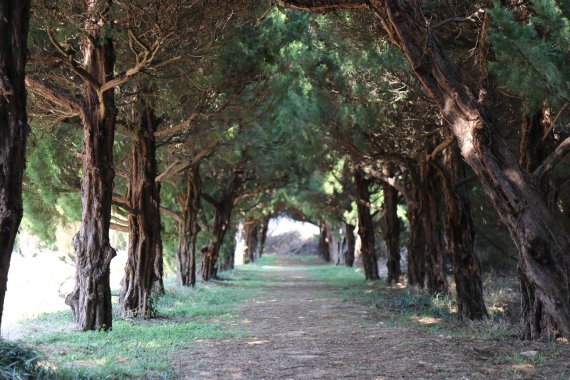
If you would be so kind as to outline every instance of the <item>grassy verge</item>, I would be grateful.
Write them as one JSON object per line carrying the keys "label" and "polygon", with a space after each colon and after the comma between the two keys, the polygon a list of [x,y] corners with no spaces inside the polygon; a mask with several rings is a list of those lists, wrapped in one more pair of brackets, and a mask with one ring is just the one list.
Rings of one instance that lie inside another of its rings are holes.
{"label": "grassy verge", "polygon": [[44,356],[40,364],[52,371],[50,378],[58,377],[67,379],[84,378],[174,378],[176,373],[173,367],[172,353],[191,346],[197,340],[225,338],[242,334],[243,330],[233,324],[236,306],[241,302],[255,295],[257,291],[263,287],[263,281],[257,278],[248,282],[249,271],[259,270],[256,266],[225,274],[223,280],[205,284],[199,284],[196,289],[175,288],[172,283],[167,288],[167,293],[155,302],[157,318],[149,320],[115,320],[112,331],[106,332],[74,332],[70,311],[46,314],[27,322],[36,332],[30,334],[23,339]]}
{"label": "grassy verge", "polygon": [[517,299],[516,282],[502,278],[491,278],[490,276],[485,279],[485,297],[491,318],[480,321],[458,321],[454,294],[445,295],[443,294],[431,295],[422,290],[397,285],[389,286],[383,280],[377,281],[365,281],[361,268],[351,268],[329,265],[318,266],[307,267],[306,271],[311,278],[320,280],[333,286],[337,289],[337,294],[341,299],[365,304],[388,318],[388,324],[401,324],[410,325],[439,334],[454,336],[467,336],[483,338],[494,338],[513,337],[518,334],[518,325],[512,322],[517,319],[508,313],[518,306],[515,301]]}

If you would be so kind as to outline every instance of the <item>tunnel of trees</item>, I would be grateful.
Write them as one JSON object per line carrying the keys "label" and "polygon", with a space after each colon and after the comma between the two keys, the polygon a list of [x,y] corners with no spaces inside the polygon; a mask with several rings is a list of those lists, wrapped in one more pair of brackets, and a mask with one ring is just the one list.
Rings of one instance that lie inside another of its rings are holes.
{"label": "tunnel of trees", "polygon": [[[493,266],[511,251],[515,257],[521,289],[521,334],[523,338],[570,337],[570,162],[566,156],[570,149],[570,7],[562,1],[476,1],[314,0],[244,1],[160,0],[119,2],[108,0],[34,2],[11,0],[0,3],[0,319],[2,312],[11,254],[22,217],[26,229],[52,243],[57,225],[77,226],[71,254],[77,265],[75,290],[65,298],[80,330],[108,330],[113,322],[108,266],[116,253],[109,240],[110,229],[129,234],[128,259],[117,310],[120,317],[153,318],[150,297],[163,292],[164,262],[173,263],[178,286],[194,286],[197,280],[209,281],[234,265],[235,234],[242,243],[238,261],[252,262],[262,255],[270,218],[284,214],[320,225],[319,252],[324,259],[338,265],[362,265],[366,280],[380,280],[377,259],[381,250],[387,259],[388,283],[406,283],[432,294],[455,292],[459,320],[486,318],[479,255],[495,256],[487,266]],[[400,265],[403,247],[407,248],[406,271]]]}

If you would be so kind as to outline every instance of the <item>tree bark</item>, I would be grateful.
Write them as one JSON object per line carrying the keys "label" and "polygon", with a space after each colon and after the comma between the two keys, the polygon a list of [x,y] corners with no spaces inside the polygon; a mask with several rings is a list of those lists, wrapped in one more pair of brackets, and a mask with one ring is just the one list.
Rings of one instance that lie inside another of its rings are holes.
{"label": "tree bark", "polygon": [[[408,204],[407,216],[409,224],[409,233],[407,263],[408,268],[407,275],[409,285],[423,287],[425,286],[425,238],[420,215],[419,196],[419,191],[416,187],[416,181],[410,178],[408,184],[410,188],[410,192],[415,202]],[[411,173],[414,168],[409,168]]]}
{"label": "tree bark", "polygon": [[374,226],[370,212],[369,201],[370,203],[369,183],[361,169],[354,170],[354,181],[356,186],[357,196],[357,206],[359,226],[358,231],[361,241],[361,250],[363,264],[366,280],[379,280],[379,275],[377,261],[375,250],[375,245]]}
{"label": "tree bark", "polygon": [[266,239],[267,239],[268,230],[270,218],[269,217],[265,217],[261,220],[259,228],[259,237],[258,241],[259,241],[257,253],[257,258],[262,257],[264,251]]}
{"label": "tree bark", "polygon": [[[383,183],[383,189],[384,203],[383,207],[384,225],[383,234],[388,250],[388,257],[387,264],[388,274],[387,283],[396,283],[400,281],[401,272],[400,263],[400,247],[399,243],[400,231],[400,222],[397,214],[398,196],[398,191],[388,184]],[[393,176],[392,169],[388,167],[385,174],[390,177]]]}
{"label": "tree bark", "polygon": [[179,223],[179,243],[176,255],[177,277],[177,285],[194,287],[196,282],[196,243],[199,230],[198,223],[198,213],[200,209],[200,205],[201,183],[200,179],[199,166],[197,165],[186,171],[186,194],[180,197],[179,201],[181,209],[181,220]]}
{"label": "tree bark", "polygon": [[346,266],[351,267],[354,265],[355,257],[355,234],[354,236],[355,226],[347,223],[345,225],[346,251],[346,254],[344,264]]}
{"label": "tree bark", "polygon": [[245,246],[247,261],[247,263],[251,263],[255,262],[257,258],[258,240],[259,229],[258,224],[256,220],[251,218],[245,219],[244,229],[246,248]]}
{"label": "tree bark", "polygon": [[127,198],[130,210],[129,219],[129,237],[128,260],[126,265],[118,307],[118,314],[124,317],[147,318],[152,317],[154,312],[150,300],[154,289],[159,288],[162,281],[162,273],[157,273],[161,268],[162,254],[160,206],[160,183],[155,181],[157,173],[156,148],[156,142],[154,134],[158,126],[158,121],[154,114],[153,110],[146,105],[141,115],[141,121],[131,151],[131,168]]}
{"label": "tree bark", "polygon": [[478,258],[475,253],[475,228],[473,222],[469,192],[467,186],[457,186],[466,176],[466,171],[457,146],[454,144],[444,151],[444,162],[449,175],[442,170],[442,180],[444,184],[444,193],[446,200],[445,225],[447,248],[451,260],[456,287],[458,311],[458,318],[463,319],[481,319],[488,316],[484,301],[482,280]]}
{"label": "tree bark", "polygon": [[0,328],[1,325],[10,261],[19,225],[23,215],[22,196],[22,187],[23,173],[25,166],[25,152],[26,140],[29,129],[26,110],[25,67],[27,51],[27,41],[30,13],[30,0],[8,0],[0,3]]}
{"label": "tree bark", "polygon": [[431,294],[448,293],[448,285],[446,273],[444,241],[443,232],[441,228],[443,224],[443,200],[440,195],[442,190],[437,171],[433,167],[428,160],[427,156],[423,154],[418,163],[421,184],[418,184],[418,191],[420,203],[420,216],[424,238],[426,257],[426,267],[427,289]]}
{"label": "tree bark", "polygon": [[214,214],[214,219],[212,224],[211,233],[213,240],[202,252],[201,259],[201,265],[200,272],[204,281],[208,281],[215,278],[217,274],[217,270],[216,266],[223,240],[229,226],[234,204],[238,191],[244,180],[244,174],[242,169],[238,167],[233,169],[224,189],[221,201],[213,204],[215,209]]}
{"label": "tree bark", "polygon": [[318,248],[319,256],[326,262],[331,262],[331,246],[332,242],[330,238],[330,228],[327,222],[321,219],[319,226],[320,233],[319,238]]}
{"label": "tree bark", "polygon": [[[109,268],[111,260],[116,254],[109,242],[109,227],[111,214],[113,181],[115,174],[112,164],[115,123],[117,112],[114,102],[114,94],[112,89],[102,93],[93,88],[89,82],[84,84],[84,105],[81,115],[84,133],[83,162],[83,178],[81,191],[82,207],[82,221],[80,230],[72,240],[76,257],[76,285],[74,291],[66,297],[66,302],[72,309],[76,322],[82,330],[106,330],[112,328],[112,309],[109,279]],[[112,25],[106,17],[111,4],[109,0],[93,0],[88,3],[88,20],[85,25],[86,37],[83,43],[84,49],[84,69],[101,84],[112,78],[115,58],[113,44],[106,29]]]}

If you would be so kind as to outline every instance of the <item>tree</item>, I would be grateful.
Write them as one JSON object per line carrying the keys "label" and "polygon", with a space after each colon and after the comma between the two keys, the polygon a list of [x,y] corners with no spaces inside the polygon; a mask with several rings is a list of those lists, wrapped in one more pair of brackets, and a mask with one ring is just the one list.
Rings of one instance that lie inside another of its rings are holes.
{"label": "tree", "polygon": [[27,134],[29,130],[26,109],[25,70],[27,51],[27,40],[30,12],[30,0],[9,0],[0,3],[0,327],[1,323],[12,251],[23,212],[22,203],[22,182],[25,163],[25,150]]}
{"label": "tree", "polygon": [[[414,72],[448,124],[458,142],[463,157],[481,181],[483,188],[514,240],[519,252],[521,283],[523,287],[523,336],[530,339],[545,336],[570,336],[570,284],[568,269],[570,265],[566,253],[570,248],[570,240],[567,233],[554,217],[543,200],[534,180],[541,178],[545,171],[540,169],[530,174],[520,167],[502,139],[489,130],[495,125],[468,85],[465,74],[436,37],[436,31],[428,25],[421,4],[416,2],[405,7],[393,0],[373,1],[351,0],[320,1],[286,0],[281,3],[301,10],[322,12],[337,9],[369,9],[383,28],[389,41],[403,51],[413,68]],[[560,156],[560,151],[552,160]],[[550,162],[550,156],[544,162]]]}

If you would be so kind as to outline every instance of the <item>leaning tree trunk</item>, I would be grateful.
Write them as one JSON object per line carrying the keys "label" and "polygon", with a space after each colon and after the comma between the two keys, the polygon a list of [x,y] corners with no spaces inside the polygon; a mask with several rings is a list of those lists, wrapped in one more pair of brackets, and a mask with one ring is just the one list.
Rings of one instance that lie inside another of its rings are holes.
{"label": "leaning tree trunk", "polygon": [[158,123],[153,111],[146,105],[141,115],[141,122],[131,149],[131,163],[129,185],[127,193],[127,199],[130,210],[129,219],[129,239],[128,258],[119,299],[118,314],[124,317],[147,318],[152,317],[153,312],[150,301],[156,283],[161,283],[162,277],[157,272],[157,259],[161,261],[162,256],[160,205],[160,183],[155,181],[157,173],[156,148],[156,140],[154,136]]}
{"label": "leaning tree trunk", "polygon": [[357,196],[357,206],[359,226],[358,231],[361,241],[361,253],[366,280],[379,280],[379,275],[376,255],[375,252],[375,241],[373,220],[371,216],[369,202],[370,202],[369,181],[365,179],[364,174],[360,168],[354,171],[354,181],[356,186]]}
{"label": "leaning tree trunk", "polygon": [[190,286],[194,287],[196,282],[196,248],[197,236],[199,231],[198,220],[198,214],[200,207],[200,199],[201,185],[199,171],[199,166],[197,164],[186,172],[186,194],[180,197],[181,217],[179,224],[179,243],[176,255],[177,281],[177,286]]}
{"label": "leaning tree trunk", "polygon": [[30,0],[7,0],[0,3],[0,328],[1,324],[11,256],[19,225],[23,214],[22,199],[22,182],[25,163],[25,154],[26,138],[29,130],[26,111],[25,66],[27,50],[27,39],[30,10]]}
{"label": "leaning tree trunk", "polygon": [[442,168],[441,175],[444,186],[444,195],[446,199],[445,226],[447,246],[451,259],[456,287],[458,315],[459,319],[480,319],[488,316],[484,301],[482,281],[478,259],[475,253],[475,229],[473,223],[470,198],[468,188],[459,184],[466,176],[465,165],[461,159],[458,147],[454,144],[444,152],[444,163],[448,170],[449,176]]}
{"label": "leaning tree trunk", "polygon": [[[112,201],[113,180],[115,175],[112,165],[115,122],[117,113],[112,89],[102,94],[87,83],[84,86],[84,107],[81,116],[84,134],[83,159],[83,177],[81,189],[82,209],[81,230],[74,236],[73,243],[76,260],[76,285],[74,291],[66,297],[66,302],[72,309],[76,322],[81,330],[106,330],[112,328],[112,309],[109,279],[111,260],[116,254],[109,242],[109,231]],[[85,26],[87,37],[83,42],[85,71],[100,83],[105,83],[113,75],[114,61],[114,49],[107,30],[112,25],[106,18],[106,12],[101,13],[101,9],[109,9],[110,0],[89,1],[88,11],[91,15]]]}
{"label": "leaning tree trunk", "polygon": [[216,266],[223,240],[230,221],[231,209],[220,208],[215,210],[215,213],[211,231],[214,241],[203,250],[201,257],[201,271],[203,281],[209,281],[216,278],[217,274],[217,270]]}
{"label": "leaning tree trunk", "polygon": [[[399,282],[401,274],[400,261],[400,248],[399,244],[400,230],[400,222],[397,214],[398,198],[398,193],[396,189],[387,184],[383,184],[384,208],[383,206],[384,225],[383,234],[388,250],[388,258],[387,262],[388,276],[387,281],[388,283]],[[385,174],[390,177],[393,175],[391,168],[387,168],[387,172]]]}

